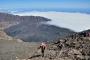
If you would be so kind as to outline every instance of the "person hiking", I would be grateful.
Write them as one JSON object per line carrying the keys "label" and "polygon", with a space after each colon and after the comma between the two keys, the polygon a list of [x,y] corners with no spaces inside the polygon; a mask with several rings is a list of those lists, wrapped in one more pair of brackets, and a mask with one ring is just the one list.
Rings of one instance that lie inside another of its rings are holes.
{"label": "person hiking", "polygon": [[[31,59],[36,57],[40,57],[40,56],[44,57],[44,53],[47,46],[45,42],[42,42],[35,52],[34,52],[32,56],[27,59]],[[37,54],[41,52],[41,55]],[[40,49],[40,50],[39,51],[39,49]]]}
{"label": "person hiking", "polygon": [[42,50],[41,51],[42,57],[44,57],[44,53],[46,48],[46,43],[44,42],[42,42],[40,46],[37,48]]}

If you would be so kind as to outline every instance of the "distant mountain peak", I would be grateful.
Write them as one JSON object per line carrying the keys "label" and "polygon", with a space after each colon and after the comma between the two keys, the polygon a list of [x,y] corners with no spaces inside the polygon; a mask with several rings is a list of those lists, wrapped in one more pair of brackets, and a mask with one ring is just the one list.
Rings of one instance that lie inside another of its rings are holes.
{"label": "distant mountain peak", "polygon": [[1,20],[0,24],[5,23],[2,25],[5,25],[4,31],[9,35],[14,37],[17,38],[22,39],[24,41],[42,41],[43,40],[48,41],[55,40],[61,37],[61,38],[67,36],[69,34],[71,34],[75,32],[71,30],[66,28],[63,28],[52,25],[47,24],[46,22],[50,21],[52,20],[44,17],[38,16],[21,16],[9,14],[6,13],[6,15],[2,13],[0,15],[0,22]]}

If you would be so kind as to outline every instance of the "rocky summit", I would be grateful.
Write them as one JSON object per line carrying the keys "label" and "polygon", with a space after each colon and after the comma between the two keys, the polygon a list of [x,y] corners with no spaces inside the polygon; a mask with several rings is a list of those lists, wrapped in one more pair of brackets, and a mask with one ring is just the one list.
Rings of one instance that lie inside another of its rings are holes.
{"label": "rocky summit", "polygon": [[7,35],[5,32],[1,31],[0,32],[0,60],[90,60],[90,37],[83,37],[82,35],[82,37],[78,35],[79,36],[74,36],[72,39],[72,36],[69,36],[65,38],[56,40],[51,42],[47,42],[47,47],[45,51],[45,56],[43,57],[42,58],[40,50],[36,49],[40,46],[40,42],[20,42],[20,40],[18,39],[13,38]]}

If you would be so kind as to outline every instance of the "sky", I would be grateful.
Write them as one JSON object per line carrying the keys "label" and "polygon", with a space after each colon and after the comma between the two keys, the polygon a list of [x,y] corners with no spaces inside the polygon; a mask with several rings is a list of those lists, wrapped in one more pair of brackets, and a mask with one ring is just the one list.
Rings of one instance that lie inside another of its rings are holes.
{"label": "sky", "polygon": [[16,8],[14,9],[21,8],[36,8],[43,9],[48,8],[46,9],[54,8],[52,9],[59,8],[73,8],[71,9],[76,8],[89,9],[90,7],[90,0],[0,0],[0,9],[11,9]]}

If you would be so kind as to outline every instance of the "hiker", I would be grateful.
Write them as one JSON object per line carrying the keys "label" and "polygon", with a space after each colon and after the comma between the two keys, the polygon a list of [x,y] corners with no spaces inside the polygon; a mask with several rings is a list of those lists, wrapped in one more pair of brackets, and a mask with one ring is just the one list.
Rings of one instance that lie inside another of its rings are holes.
{"label": "hiker", "polygon": [[42,42],[38,49],[41,49],[42,57],[44,57],[44,52],[46,48],[46,43],[44,42]]}

